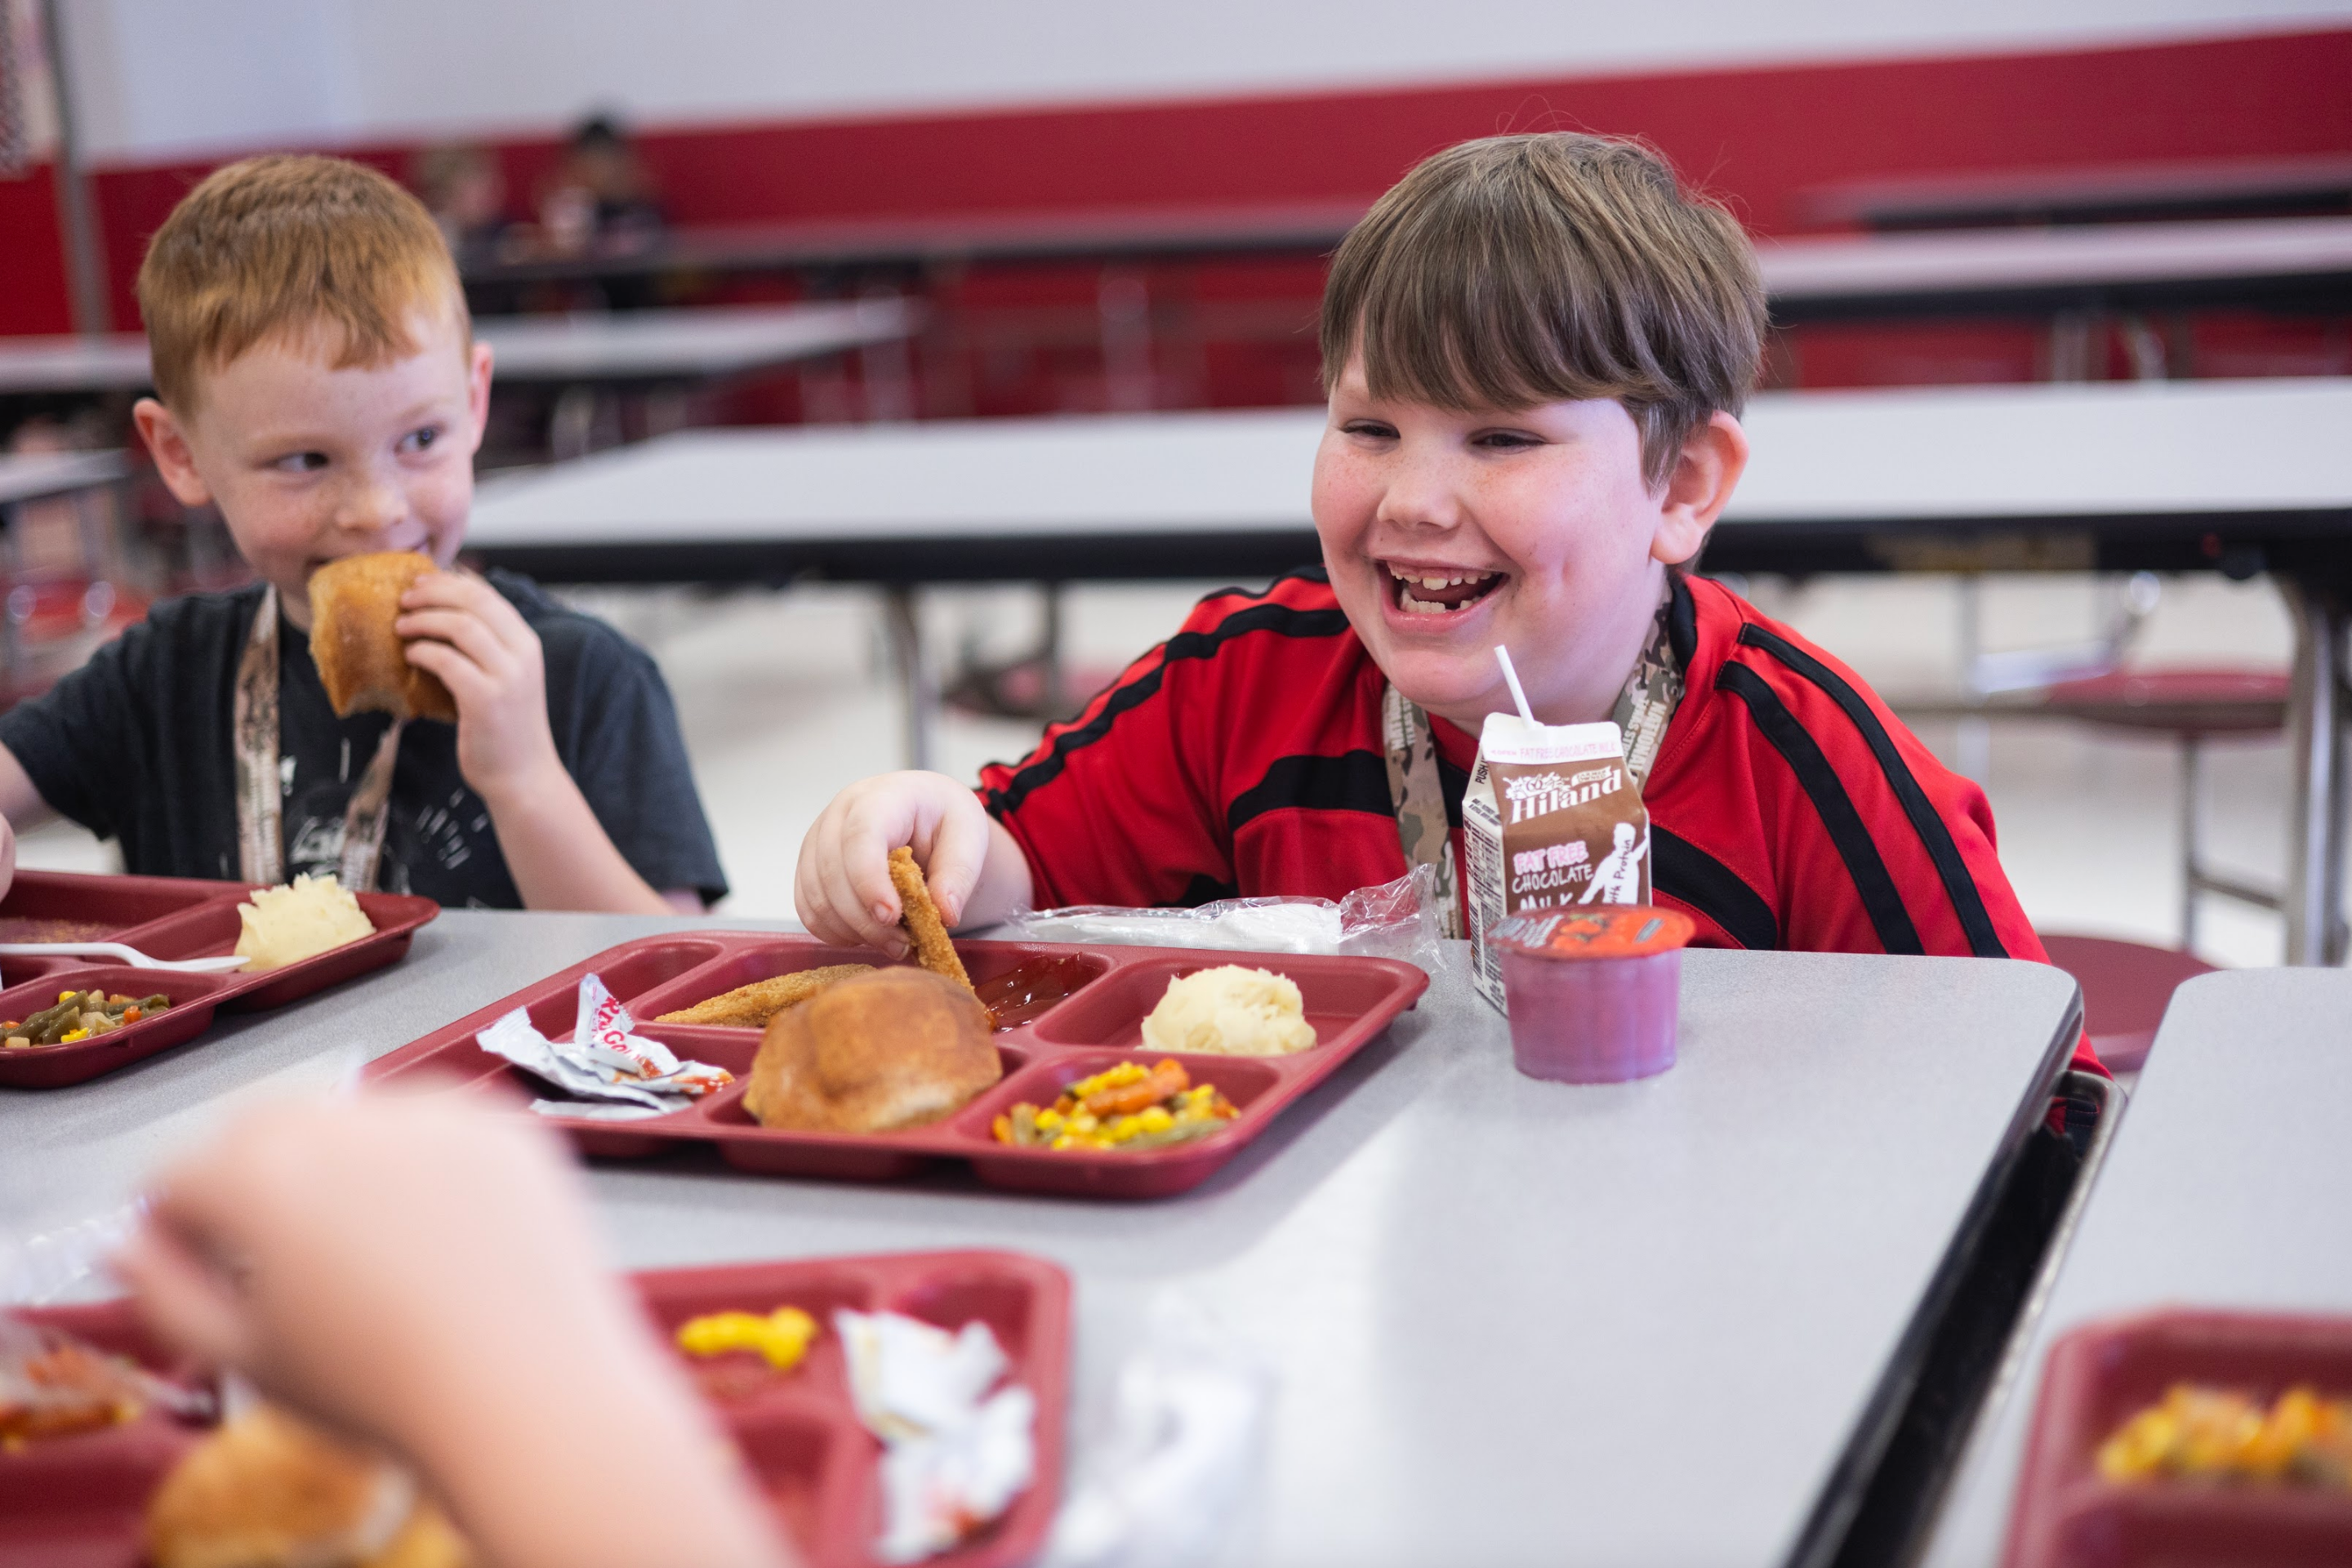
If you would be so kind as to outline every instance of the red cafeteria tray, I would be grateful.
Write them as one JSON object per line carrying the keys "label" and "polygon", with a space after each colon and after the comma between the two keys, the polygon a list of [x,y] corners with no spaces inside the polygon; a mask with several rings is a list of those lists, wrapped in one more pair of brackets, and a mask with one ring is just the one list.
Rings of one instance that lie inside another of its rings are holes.
{"label": "red cafeteria tray", "polygon": [[[952,1116],[928,1126],[878,1134],[800,1132],[761,1127],[740,1103],[762,1032],[754,1028],[659,1025],[648,1021],[754,981],[823,965],[875,960],[872,952],[827,946],[808,936],[700,931],[646,938],[616,946],[375,1061],[365,1073],[372,1079],[424,1068],[477,1084],[500,1084],[537,1098],[551,1093],[533,1078],[478,1048],[476,1032],[520,1005],[541,1034],[562,1039],[573,1029],[579,979],[596,972],[651,1039],[736,1074],[738,1083],[668,1116],[623,1123],[550,1116],[584,1153],[611,1158],[639,1158],[688,1143],[715,1143],[728,1163],[752,1172],[873,1181],[898,1179],[940,1160],[966,1162],[983,1182],[1003,1187],[1118,1197],[1155,1197],[1183,1191],[1205,1180],[1300,1096],[1375,1037],[1427,987],[1427,975],[1410,964],[1379,958],[979,941],[955,944],[975,984],[1035,958],[1079,953],[1092,978],[1032,1023],[997,1035],[1004,1079]],[[993,1118],[1019,1100],[1049,1105],[1066,1085],[1130,1058],[1149,1063],[1166,1056],[1141,1047],[1140,1026],[1174,977],[1227,963],[1283,973],[1297,984],[1319,1043],[1288,1058],[1176,1055],[1195,1081],[1214,1083],[1242,1111],[1223,1131],[1190,1142],[1137,1152],[1055,1151],[1000,1144],[990,1132]]]}
{"label": "red cafeteria tray", "polygon": [[2131,1415],[2162,1400],[2171,1384],[2187,1382],[2243,1391],[2267,1403],[2290,1387],[2308,1384],[2325,1396],[2352,1396],[2352,1319],[2170,1310],[2082,1327],[2057,1342],[2048,1357],[2008,1534],[2005,1568],[2181,1568],[2193,1563],[2263,1563],[2268,1568],[2336,1568],[2352,1561],[2352,1495],[2285,1485],[2227,1485],[2158,1480],[2124,1484],[2106,1481],[2095,1471],[2095,1452]]}
{"label": "red cafeteria tray", "polygon": [[[924,1561],[946,1568],[1000,1568],[1034,1556],[1053,1519],[1063,1469],[1069,1339],[1069,1281],[1061,1269],[1038,1258],[998,1251],[960,1251],[824,1259],[640,1273],[633,1278],[664,1341],[685,1319],[712,1311],[797,1306],[817,1317],[824,1331],[799,1368],[777,1374],[749,1352],[703,1362],[686,1358],[783,1524],[816,1568],[864,1568],[881,1529],[877,1441],[867,1434],[852,1409],[845,1363],[830,1316],[835,1308],[895,1310],[954,1331],[975,1318],[989,1324],[1012,1365],[1007,1376],[1036,1395],[1035,1479],[1001,1519],[960,1550]],[[141,1562],[140,1531],[148,1497],[200,1432],[152,1411],[124,1427],[35,1442],[0,1457],[0,1560],[15,1568],[132,1568]],[[125,1300],[25,1312],[168,1375],[185,1375],[146,1334]]]}
{"label": "red cafeteria tray", "polygon": [[[279,1006],[348,978],[390,964],[406,953],[415,931],[439,913],[436,901],[418,896],[362,893],[357,900],[376,929],[373,935],[296,963],[260,973],[202,974],[138,969],[89,957],[0,958],[0,1019],[20,1019],[55,1003],[61,991],[95,988],[135,995],[163,994],[171,1008],[100,1037],[67,1045],[0,1050],[0,1087],[52,1088],[83,1082],[190,1040],[204,1031],[217,1009],[249,1010]],[[0,942],[103,941],[123,943],[157,959],[176,959],[231,954],[242,928],[237,908],[256,888],[247,884],[181,879],[20,871],[0,902]]]}

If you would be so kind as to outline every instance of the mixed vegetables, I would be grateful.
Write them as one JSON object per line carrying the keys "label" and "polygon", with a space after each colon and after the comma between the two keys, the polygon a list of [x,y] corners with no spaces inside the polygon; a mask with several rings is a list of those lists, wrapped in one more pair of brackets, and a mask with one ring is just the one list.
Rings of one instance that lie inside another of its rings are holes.
{"label": "mixed vegetables", "polygon": [[1168,1058],[1149,1068],[1129,1061],[1069,1085],[1050,1108],[1018,1102],[992,1122],[995,1138],[1007,1144],[1056,1149],[1141,1150],[1182,1142],[1211,1134],[1239,1114],[1238,1109],[1211,1084],[1192,1085],[1183,1065]]}
{"label": "mixed vegetables", "polygon": [[94,990],[60,992],[56,1004],[20,1021],[0,1021],[0,1047],[18,1048],[74,1043],[113,1032],[152,1015],[168,1010],[171,1002],[161,993],[140,998]]}
{"label": "mixed vegetables", "polygon": [[2322,1397],[2312,1387],[2291,1387],[2268,1405],[2246,1392],[2182,1384],[2170,1387],[2162,1402],[2138,1411],[2096,1450],[2097,1470],[2107,1480],[2126,1482],[2165,1478],[2217,1482],[2282,1481],[2339,1490],[2352,1489],[2352,1400]]}

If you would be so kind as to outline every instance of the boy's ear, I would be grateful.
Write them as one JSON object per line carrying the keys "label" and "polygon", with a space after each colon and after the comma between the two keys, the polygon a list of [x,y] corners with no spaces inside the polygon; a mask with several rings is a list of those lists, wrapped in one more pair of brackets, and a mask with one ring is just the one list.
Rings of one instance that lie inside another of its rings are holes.
{"label": "boy's ear", "polygon": [[1728,502],[1747,464],[1749,449],[1745,432],[1733,416],[1718,411],[1688,437],[1666,481],[1659,527],[1654,538],[1652,556],[1666,565],[1678,565],[1696,557],[1720,512]]}
{"label": "boy's ear", "polygon": [[184,507],[206,505],[212,499],[207,486],[196,468],[186,430],[179,417],[155,397],[142,397],[132,406],[133,422],[168,489]]}
{"label": "boy's ear", "polygon": [[468,367],[468,409],[471,425],[471,437],[468,446],[468,453],[478,451],[486,434],[488,405],[493,370],[493,353],[489,344],[477,341],[470,345]]}

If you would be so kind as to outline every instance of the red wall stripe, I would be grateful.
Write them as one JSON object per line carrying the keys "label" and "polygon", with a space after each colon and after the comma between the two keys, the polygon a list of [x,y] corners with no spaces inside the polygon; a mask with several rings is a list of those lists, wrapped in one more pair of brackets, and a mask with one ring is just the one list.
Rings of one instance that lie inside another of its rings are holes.
{"label": "red wall stripe", "polygon": [[[1495,82],[1471,86],[649,131],[641,141],[677,222],[711,224],[781,219],[1371,196],[1427,153],[1471,135],[1559,126],[1646,135],[1768,235],[1799,227],[1801,194],[1826,184],[1864,178],[2352,151],[2352,28],[2324,32],[2095,50]],[[66,307],[47,184],[38,174],[0,185],[0,332],[65,331]],[[129,285],[146,237],[207,165],[173,164],[103,171],[97,180],[119,322],[135,321]],[[556,153],[552,137],[499,146],[518,199],[525,201]],[[397,171],[410,149],[378,146],[355,154]]]}

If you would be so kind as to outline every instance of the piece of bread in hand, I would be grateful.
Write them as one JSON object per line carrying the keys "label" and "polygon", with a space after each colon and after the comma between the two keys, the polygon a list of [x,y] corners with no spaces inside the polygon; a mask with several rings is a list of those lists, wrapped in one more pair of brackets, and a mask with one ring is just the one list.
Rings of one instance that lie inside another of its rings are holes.
{"label": "piece of bread in hand", "polygon": [[150,1499],[145,1532],[147,1561],[156,1568],[464,1568],[472,1559],[462,1539],[400,1468],[328,1436],[281,1410],[266,1405],[253,1407],[230,1419],[187,1453]]}
{"label": "piece of bread in hand", "polygon": [[779,1014],[770,1022],[751,1073],[743,1105],[763,1126],[805,1131],[847,1132],[879,1131],[931,1123],[951,1113],[1003,1078],[990,1016],[970,989],[925,970],[894,966],[836,982],[809,1000]]}
{"label": "piece of bread in hand", "polygon": [[404,643],[394,631],[402,596],[416,577],[439,569],[428,557],[415,552],[383,552],[341,558],[319,568],[310,579],[311,654],[334,710],[341,718],[362,710],[383,711],[398,718],[423,718],[455,722],[458,716],[455,700],[440,679],[407,662]]}
{"label": "piece of bread in hand", "polygon": [[901,847],[889,851],[888,871],[902,905],[900,926],[908,934],[919,965],[971,990],[971,983],[953,946],[938,907],[929,893],[925,874],[916,863],[911,848]]}

